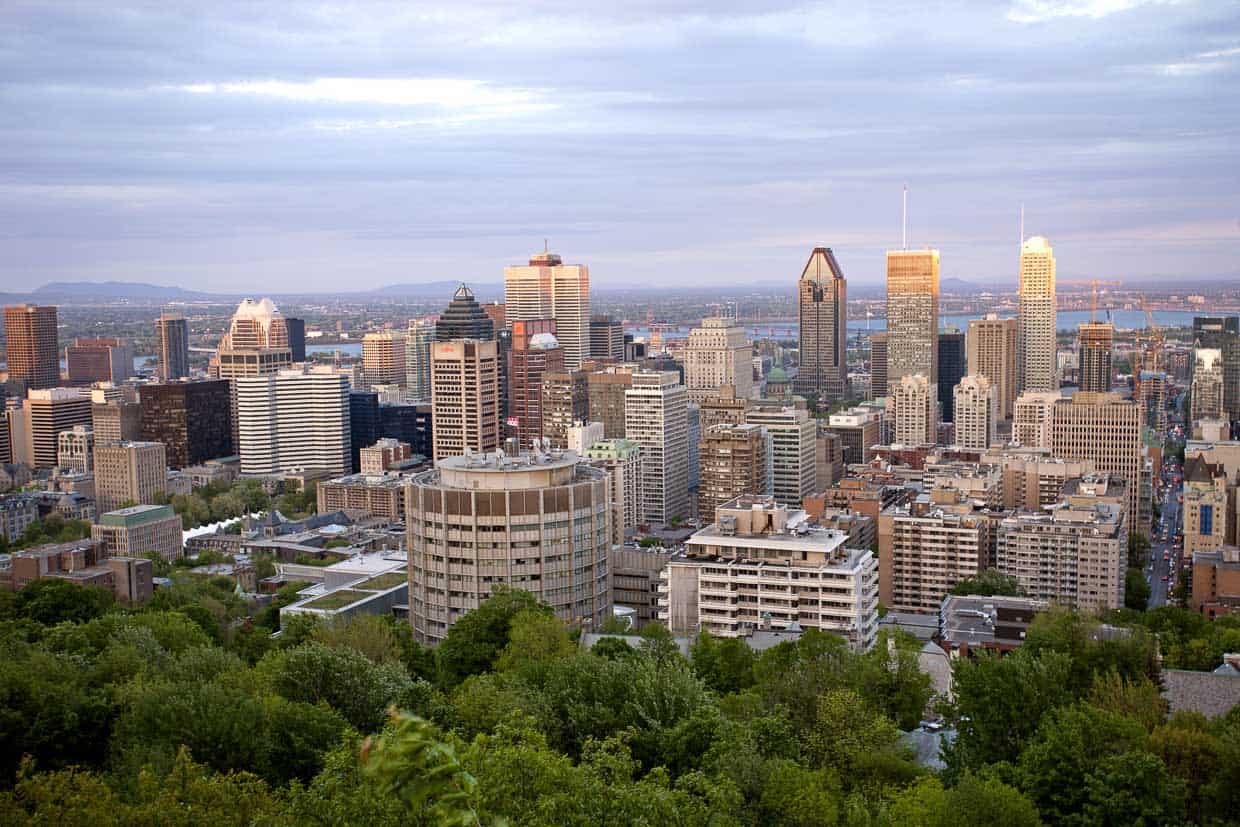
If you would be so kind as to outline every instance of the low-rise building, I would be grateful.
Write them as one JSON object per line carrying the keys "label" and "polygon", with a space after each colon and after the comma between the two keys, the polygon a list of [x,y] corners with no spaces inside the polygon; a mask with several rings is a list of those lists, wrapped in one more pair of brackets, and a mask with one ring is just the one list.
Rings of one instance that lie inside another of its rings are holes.
{"label": "low-rise building", "polygon": [[877,631],[878,613],[877,563],[871,550],[847,548],[847,535],[835,530],[812,527],[804,510],[790,511],[770,497],[742,497],[717,510],[717,521],[689,538],[684,553],[668,560],[660,587],[660,618],[675,635],[704,631],[723,637],[741,637],[756,629],[818,629],[843,636],[854,649],[865,651],[873,646]]}
{"label": "low-rise building", "polygon": [[1199,455],[1186,458],[1183,471],[1183,524],[1184,554],[1190,558],[1195,552],[1214,550],[1224,545],[1228,536],[1228,482],[1224,466],[1220,463],[1209,463]]}
{"label": "low-rise building", "polygon": [[634,628],[640,628],[649,622],[659,620],[659,587],[662,572],[669,560],[676,556],[677,551],[660,547],[648,548],[621,546],[613,549],[611,555],[613,600],[616,607],[628,607],[634,611]]}
{"label": "low-rise building", "polygon": [[373,474],[361,473],[318,482],[316,492],[319,513],[346,510],[362,511],[369,515],[382,518],[390,522],[400,522],[404,520],[404,490],[407,480],[405,476],[393,473]]}
{"label": "low-rise building", "polygon": [[118,557],[108,556],[104,542],[93,538],[58,544],[51,544],[13,553],[9,557],[7,565],[0,566],[0,586],[15,591],[34,581],[49,578],[61,579],[79,586],[94,586],[111,590],[119,601],[129,603],[143,603],[151,597],[153,589],[153,565],[150,560],[126,556]]}
{"label": "low-rise building", "polygon": [[1009,596],[949,595],[942,602],[939,615],[939,641],[941,646],[953,655],[965,657],[978,650],[1011,651],[1022,644],[1035,615],[1048,609],[1048,601],[1034,598]]}
{"label": "low-rise building", "polygon": [[38,499],[20,494],[6,497],[0,500],[0,533],[7,542],[11,543],[21,538],[28,527],[39,519]]}
{"label": "low-rise building", "polygon": [[1192,556],[1192,591],[1189,606],[1194,610],[1212,619],[1218,616],[1240,612],[1240,548],[1232,545],[1226,545],[1211,550],[1195,552]]}
{"label": "low-rise building", "polygon": [[364,475],[381,475],[396,466],[412,458],[411,446],[407,443],[391,438],[382,438],[373,445],[360,449],[360,473]]}
{"label": "low-rise building", "polygon": [[[616,509],[620,536],[637,528],[642,522],[642,448],[636,443],[626,439],[609,439],[596,442],[587,449],[584,459],[592,466],[606,470],[609,474],[609,497]],[[617,522],[613,515],[613,523]]]}
{"label": "low-rise building", "polygon": [[92,539],[102,540],[107,557],[122,556],[145,557],[152,552],[169,561],[180,558],[183,554],[181,518],[167,505],[138,505],[102,514],[99,524],[92,526]]}

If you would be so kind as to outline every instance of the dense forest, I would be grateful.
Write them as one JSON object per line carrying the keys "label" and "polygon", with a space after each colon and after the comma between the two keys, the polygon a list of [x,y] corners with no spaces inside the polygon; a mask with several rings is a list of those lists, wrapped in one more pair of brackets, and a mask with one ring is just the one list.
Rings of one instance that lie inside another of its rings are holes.
{"label": "dense forest", "polygon": [[1002,659],[985,657],[956,664],[954,701],[939,708],[958,733],[943,753],[946,769],[936,774],[916,764],[900,733],[917,725],[932,702],[929,679],[918,670],[916,641],[884,635],[871,653],[853,654],[839,638],[814,632],[756,654],[744,642],[701,637],[685,656],[657,625],[635,641],[607,638],[587,652],[552,612],[525,592],[502,590],[456,623],[434,651],[417,645],[405,623],[375,616],[333,625],[291,620],[275,638],[276,609],[255,616],[228,579],[179,574],[148,606],[135,610],[113,605],[107,593],[46,579],[0,597],[0,823],[108,824],[535,825],[1036,825],[1222,824],[1240,812],[1240,711],[1214,721],[1182,713],[1169,718],[1160,696],[1154,631],[1181,659],[1209,661],[1240,632],[1234,625],[1211,626],[1180,610],[1119,614],[1129,634],[1095,635],[1098,621],[1059,610],[1040,615],[1021,649]]}

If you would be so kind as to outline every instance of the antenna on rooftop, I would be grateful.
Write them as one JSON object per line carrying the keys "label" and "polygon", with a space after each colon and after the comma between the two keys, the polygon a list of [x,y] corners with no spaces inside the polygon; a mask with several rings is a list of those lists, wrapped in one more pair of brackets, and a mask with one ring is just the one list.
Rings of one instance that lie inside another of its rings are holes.
{"label": "antenna on rooftop", "polygon": [[907,251],[907,196],[908,192],[907,183],[903,187],[902,210],[902,249]]}
{"label": "antenna on rooftop", "polygon": [[1024,205],[1022,201],[1020,205],[1020,240],[1018,246],[1022,246],[1025,238],[1024,223]]}
{"label": "antenna on rooftop", "polygon": [[544,254],[549,253],[549,240],[546,238],[544,238]]}

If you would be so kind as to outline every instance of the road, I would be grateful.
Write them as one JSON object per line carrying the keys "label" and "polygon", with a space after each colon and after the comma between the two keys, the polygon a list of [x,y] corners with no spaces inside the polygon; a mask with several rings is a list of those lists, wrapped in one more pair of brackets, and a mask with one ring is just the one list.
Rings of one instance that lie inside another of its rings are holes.
{"label": "road", "polygon": [[[1162,519],[1151,540],[1152,565],[1148,560],[1144,573],[1152,588],[1148,607],[1153,608],[1167,604],[1168,589],[1173,587],[1172,574],[1179,560],[1175,545],[1175,536],[1180,527],[1181,508],[1177,500],[1178,487],[1172,489],[1167,502],[1162,505]],[[1167,541],[1162,540],[1162,525],[1167,527]],[[1163,560],[1164,553],[1171,559]]]}

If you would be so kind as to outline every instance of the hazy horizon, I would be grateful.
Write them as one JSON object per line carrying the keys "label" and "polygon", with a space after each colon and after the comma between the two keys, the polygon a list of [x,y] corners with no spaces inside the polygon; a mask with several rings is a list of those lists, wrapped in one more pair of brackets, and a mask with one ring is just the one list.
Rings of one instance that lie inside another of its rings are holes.
{"label": "hazy horizon", "polygon": [[795,279],[814,245],[832,246],[850,282],[881,285],[884,251],[900,246],[901,187],[909,185],[909,246],[941,249],[943,277],[990,285],[1015,280],[1020,203],[1025,205],[1025,232],[1050,238],[1063,279],[1092,277],[1179,283],[1236,280],[1240,233],[1240,5],[1222,0],[1013,0],[945,6],[726,2],[595,4],[337,4],[52,3],[17,0],[0,8],[0,137],[0,292],[25,292],[51,281],[146,282],[216,293],[329,293],[444,280],[490,283],[548,242],[567,262],[588,264],[599,287],[745,285]]}

